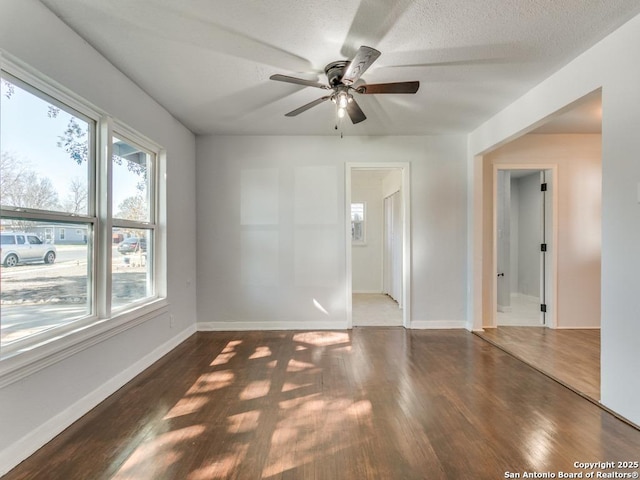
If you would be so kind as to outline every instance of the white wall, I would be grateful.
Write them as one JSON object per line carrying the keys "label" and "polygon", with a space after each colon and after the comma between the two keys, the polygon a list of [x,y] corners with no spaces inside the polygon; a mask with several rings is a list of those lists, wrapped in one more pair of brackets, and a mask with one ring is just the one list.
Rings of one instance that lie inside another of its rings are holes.
{"label": "white wall", "polygon": [[[197,138],[198,276],[198,315],[200,328],[221,329],[265,328],[346,328],[346,283],[345,162],[411,162],[413,251],[412,256],[412,325],[427,327],[463,326],[465,294],[465,138],[455,136],[445,137],[261,137],[210,136]],[[274,180],[268,186],[269,214],[250,202],[242,207],[244,198],[260,198],[250,190],[256,188],[241,179],[257,169]],[[250,208],[255,214],[254,225],[242,225],[242,208]],[[261,271],[243,271],[243,265],[253,265]],[[340,151],[339,158],[326,152]]]}
{"label": "white wall", "polygon": [[482,279],[479,273],[482,262],[482,210],[473,206],[482,198],[481,154],[540,124],[545,118],[579,98],[597,89],[602,88],[602,305],[601,356],[601,400],[603,404],[640,425],[640,378],[637,374],[637,367],[640,363],[640,323],[638,319],[640,308],[640,279],[637,274],[640,269],[640,205],[638,199],[640,136],[638,132],[640,128],[640,64],[637,60],[637,52],[640,47],[640,16],[637,16],[554,74],[474,131],[469,138],[469,170],[468,184],[474,199],[469,201],[470,218],[469,258],[470,300],[468,307],[471,328],[478,328],[482,321]]}
{"label": "white wall", "polygon": [[[0,474],[19,462],[73,421],[123,384],[195,330],[195,137],[161,107],[117,70],[40,3],[34,0],[3,0],[0,15],[0,48],[28,64],[165,147],[167,152],[167,184],[168,206],[166,228],[168,239],[168,292],[169,308],[159,311],[138,326],[121,333],[5,387],[0,390]],[[170,327],[169,314],[175,315],[175,325]]]}
{"label": "white wall", "polygon": [[353,293],[382,293],[382,267],[383,217],[383,177],[380,171],[362,170],[353,169],[352,174],[352,188],[351,193],[352,203],[365,202],[366,206],[365,217],[365,244],[354,244],[352,248],[352,285]]}
{"label": "white wall", "polygon": [[402,185],[402,171],[399,169],[389,170],[391,171],[383,178],[382,187],[382,194],[383,198],[389,197],[391,195],[396,192],[401,191]]}

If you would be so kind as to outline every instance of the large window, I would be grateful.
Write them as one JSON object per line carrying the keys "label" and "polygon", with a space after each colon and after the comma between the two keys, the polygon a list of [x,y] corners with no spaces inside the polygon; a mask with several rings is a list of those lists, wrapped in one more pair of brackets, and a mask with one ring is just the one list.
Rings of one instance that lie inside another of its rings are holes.
{"label": "large window", "polygon": [[2,237],[0,270],[0,358],[5,358],[86,327],[147,305],[159,298],[159,269],[157,221],[160,209],[158,198],[159,147],[68,94],[61,92],[16,66],[1,71],[0,110],[0,147],[1,153],[0,184],[1,210],[0,229]]}

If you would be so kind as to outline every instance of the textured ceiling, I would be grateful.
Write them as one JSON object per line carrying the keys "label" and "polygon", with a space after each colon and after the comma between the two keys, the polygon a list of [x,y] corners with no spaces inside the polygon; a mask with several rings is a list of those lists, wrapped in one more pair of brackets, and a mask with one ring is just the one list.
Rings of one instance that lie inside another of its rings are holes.
{"label": "textured ceiling", "polygon": [[276,0],[41,0],[45,5],[196,134],[333,134],[336,118],[334,105],[328,101],[292,119],[283,114],[324,95],[325,91],[268,80],[271,74],[280,73],[325,82],[323,67],[332,61],[350,58],[360,45],[375,47],[383,54],[362,77],[368,83],[420,80],[422,86],[416,95],[364,95],[356,97],[368,119],[357,125],[344,122],[344,135],[380,135],[468,133],[557,69],[640,12],[639,0],[316,0],[312,1]]}

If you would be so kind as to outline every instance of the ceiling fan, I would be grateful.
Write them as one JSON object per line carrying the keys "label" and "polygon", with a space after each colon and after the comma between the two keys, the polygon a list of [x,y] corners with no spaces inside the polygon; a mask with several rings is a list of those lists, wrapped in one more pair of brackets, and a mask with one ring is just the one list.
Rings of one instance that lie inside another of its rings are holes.
{"label": "ceiling fan", "polygon": [[366,116],[355,100],[353,93],[362,94],[415,94],[420,86],[418,81],[373,84],[354,86],[356,82],[361,76],[377,59],[382,54],[378,50],[365,46],[361,46],[352,61],[344,60],[336,61],[327,65],[324,70],[328,80],[328,85],[312,81],[279,74],[272,75],[269,79],[278,81],[313,87],[331,91],[331,93],[289,112],[284,116],[291,117],[296,116],[317,105],[329,100],[336,104],[338,117],[343,118],[347,113],[353,124],[359,123],[365,120]]}

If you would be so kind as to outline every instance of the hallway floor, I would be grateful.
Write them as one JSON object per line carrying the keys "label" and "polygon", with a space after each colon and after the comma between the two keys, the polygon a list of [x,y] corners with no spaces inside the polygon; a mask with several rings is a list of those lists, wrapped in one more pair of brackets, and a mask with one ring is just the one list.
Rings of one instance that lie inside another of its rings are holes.
{"label": "hallway floor", "polygon": [[510,299],[511,303],[509,312],[497,312],[497,325],[520,326],[541,326],[540,302],[538,298],[520,294],[512,294]]}
{"label": "hallway floor", "polygon": [[398,303],[386,294],[353,294],[352,309],[352,316],[353,326],[402,326],[402,309],[400,309]]}

